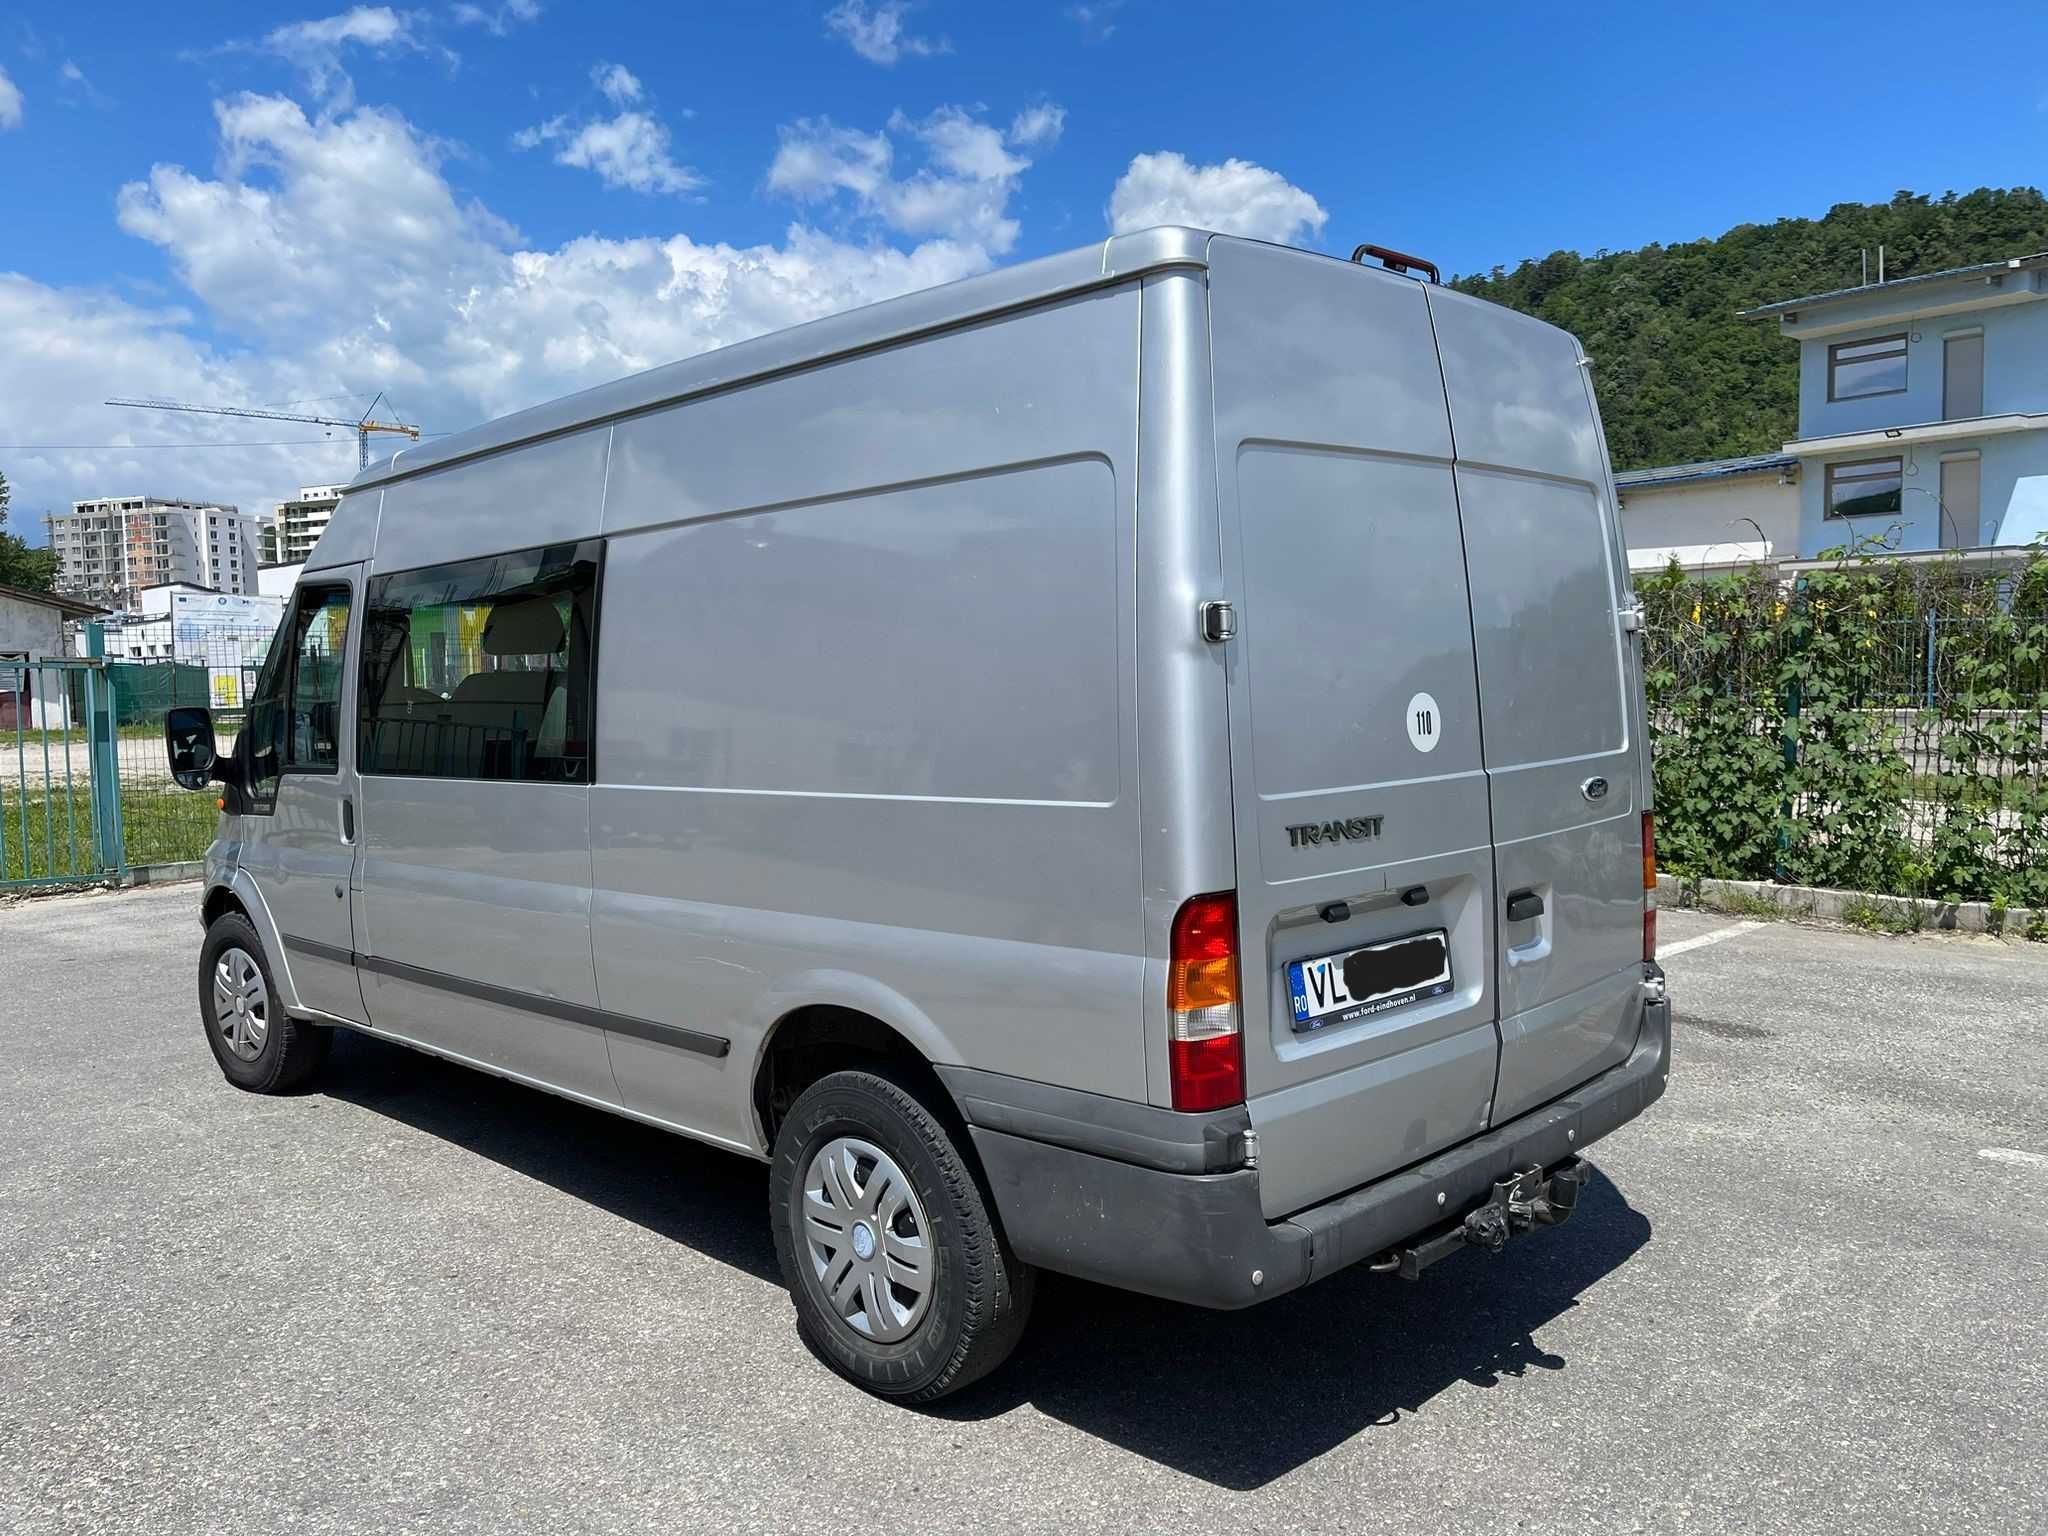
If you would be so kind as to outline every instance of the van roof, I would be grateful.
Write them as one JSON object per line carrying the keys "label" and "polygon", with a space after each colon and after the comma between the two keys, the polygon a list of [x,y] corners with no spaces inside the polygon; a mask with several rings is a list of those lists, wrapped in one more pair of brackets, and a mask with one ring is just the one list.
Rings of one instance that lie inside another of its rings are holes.
{"label": "van roof", "polygon": [[481,424],[429,445],[407,446],[361,473],[348,487],[351,492],[374,487],[433,468],[608,421],[687,398],[814,365],[837,357],[1167,268],[1207,267],[1209,241],[1225,236],[1180,226],[1159,226],[818,319],[638,373]]}

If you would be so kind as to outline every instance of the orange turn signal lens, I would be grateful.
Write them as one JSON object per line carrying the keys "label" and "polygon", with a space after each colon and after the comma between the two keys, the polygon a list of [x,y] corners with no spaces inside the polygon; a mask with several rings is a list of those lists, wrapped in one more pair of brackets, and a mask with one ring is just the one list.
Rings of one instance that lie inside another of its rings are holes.
{"label": "orange turn signal lens", "polygon": [[1235,956],[1226,956],[1218,959],[1176,962],[1172,967],[1169,978],[1168,1005],[1172,1011],[1182,1012],[1233,1004],[1239,1001],[1238,971]]}

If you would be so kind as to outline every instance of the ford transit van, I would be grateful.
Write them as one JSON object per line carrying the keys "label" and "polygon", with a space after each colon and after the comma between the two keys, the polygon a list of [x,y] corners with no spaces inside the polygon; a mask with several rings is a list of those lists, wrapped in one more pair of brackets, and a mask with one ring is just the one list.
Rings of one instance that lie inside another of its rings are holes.
{"label": "ford transit van", "polygon": [[825,1361],[875,1393],[926,1401],[983,1375],[1013,1348],[1043,1269],[1218,1309],[1250,1306],[1360,1263],[1398,1275],[1569,1217],[1588,1173],[1578,1156],[1659,1096],[1669,1067],[1669,1007],[1654,956],[1653,837],[1637,626],[1602,433],[1583,353],[1563,331],[1395,270],[1198,231],[1162,227],[844,314],[667,366],[396,454],[352,483],[305,568],[231,749],[200,710],[167,721],[172,770],[224,803],[207,870],[198,994],[206,1039],[231,1083],[272,1093],[310,1082],[337,1027],[386,1038],[768,1162],[771,1229],[802,1333]]}

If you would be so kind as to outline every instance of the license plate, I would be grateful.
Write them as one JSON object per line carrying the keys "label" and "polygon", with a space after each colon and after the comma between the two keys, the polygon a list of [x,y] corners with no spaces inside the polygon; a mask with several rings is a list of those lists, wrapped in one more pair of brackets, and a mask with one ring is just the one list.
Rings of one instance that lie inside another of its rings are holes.
{"label": "license plate", "polygon": [[1287,969],[1295,1032],[1305,1032],[1361,1020],[1448,993],[1453,987],[1446,932],[1440,928],[1335,954],[1292,962]]}

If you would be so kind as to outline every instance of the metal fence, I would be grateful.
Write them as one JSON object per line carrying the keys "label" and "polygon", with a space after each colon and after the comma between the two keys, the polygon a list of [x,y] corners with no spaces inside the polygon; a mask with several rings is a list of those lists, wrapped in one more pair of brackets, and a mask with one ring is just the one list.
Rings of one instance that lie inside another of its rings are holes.
{"label": "metal fence", "polygon": [[206,705],[213,709],[220,750],[232,751],[246,704],[271,639],[270,630],[215,629],[165,646],[166,654],[0,661],[0,887],[48,886],[104,880],[129,870],[198,861],[213,837],[217,817],[216,796],[180,790],[170,776],[164,750],[163,717],[175,705]]}
{"label": "metal fence", "polygon": [[1964,612],[1890,612],[1867,590],[1832,594],[1817,602],[1796,589],[1730,585],[1719,590],[1691,589],[1653,609],[1643,648],[1656,765],[1660,842],[1669,864],[1685,873],[1736,879],[1773,879],[1893,894],[1984,900],[2039,908],[2048,897],[2048,620],[2001,602],[1972,602]]}
{"label": "metal fence", "polygon": [[114,792],[112,709],[104,669],[98,662],[57,658],[0,660],[0,888],[34,887],[100,879],[117,870],[123,862],[118,798]]}
{"label": "metal fence", "polygon": [[174,655],[107,657],[107,681],[117,722],[114,761],[122,817],[124,864],[135,868],[199,860],[212,838],[217,820],[216,795],[181,790],[171,778],[165,753],[163,726],[165,714],[175,706],[207,706],[213,711],[217,744],[224,755],[233,750],[245,709],[273,634],[271,629],[212,628],[196,636],[180,637]]}

